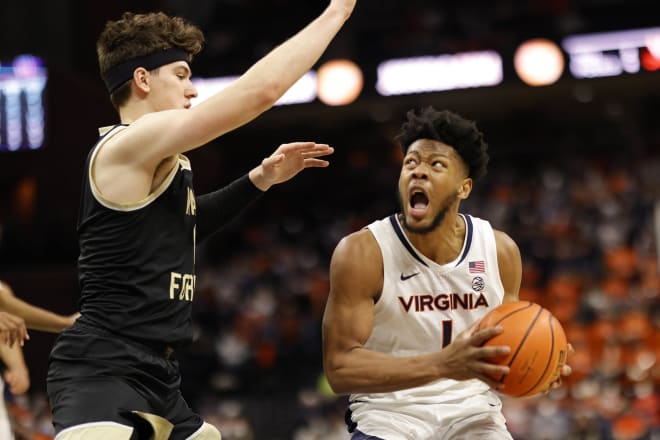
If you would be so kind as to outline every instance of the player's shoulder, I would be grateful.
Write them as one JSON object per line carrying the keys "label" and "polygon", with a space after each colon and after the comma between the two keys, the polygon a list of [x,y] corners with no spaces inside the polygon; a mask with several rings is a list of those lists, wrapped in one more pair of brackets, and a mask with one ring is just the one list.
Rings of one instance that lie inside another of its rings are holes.
{"label": "player's shoulder", "polygon": [[9,294],[13,294],[13,292],[10,286],[2,280],[0,280],[0,292],[5,292]]}
{"label": "player's shoulder", "polygon": [[519,248],[517,244],[510,235],[503,231],[495,229],[493,229],[497,249],[498,259],[501,261],[505,261],[509,260],[514,259],[520,260],[520,252]]}
{"label": "player's shoulder", "polygon": [[376,260],[380,261],[383,257],[380,253],[380,249],[371,231],[367,228],[363,228],[347,235],[340,240],[335,248],[332,259],[334,263],[339,263],[358,264]]}
{"label": "player's shoulder", "polygon": [[351,253],[363,251],[367,252],[372,248],[377,248],[377,244],[373,234],[368,228],[363,228],[345,236],[340,240],[335,249],[335,252],[349,252]]}
{"label": "player's shoulder", "polygon": [[341,239],[337,245],[333,254],[330,265],[330,272],[331,284],[338,287],[353,286],[345,289],[339,288],[336,291],[357,291],[375,297],[382,288],[383,276],[383,257],[380,249],[370,229],[363,228],[348,235]]}

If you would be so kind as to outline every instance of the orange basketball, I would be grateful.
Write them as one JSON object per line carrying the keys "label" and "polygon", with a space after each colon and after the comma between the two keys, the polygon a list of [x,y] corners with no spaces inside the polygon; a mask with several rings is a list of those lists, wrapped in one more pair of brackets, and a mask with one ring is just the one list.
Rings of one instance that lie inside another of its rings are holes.
{"label": "orange basketball", "polygon": [[559,321],[547,310],[535,303],[524,301],[501,304],[483,317],[478,326],[479,329],[500,325],[503,329],[502,333],[487,341],[484,346],[508,346],[512,349],[508,355],[487,359],[491,362],[511,367],[508,375],[493,376],[493,379],[505,385],[499,392],[516,397],[530,396],[546,390],[553,381],[557,379],[566,360],[568,349],[565,333]]}

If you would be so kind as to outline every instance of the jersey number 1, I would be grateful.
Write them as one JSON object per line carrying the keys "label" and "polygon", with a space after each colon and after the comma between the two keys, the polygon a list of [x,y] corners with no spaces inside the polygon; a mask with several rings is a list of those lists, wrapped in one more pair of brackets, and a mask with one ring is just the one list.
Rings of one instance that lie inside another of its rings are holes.
{"label": "jersey number 1", "polygon": [[451,343],[453,326],[453,321],[451,320],[443,320],[442,323],[442,346],[443,348],[447,346]]}

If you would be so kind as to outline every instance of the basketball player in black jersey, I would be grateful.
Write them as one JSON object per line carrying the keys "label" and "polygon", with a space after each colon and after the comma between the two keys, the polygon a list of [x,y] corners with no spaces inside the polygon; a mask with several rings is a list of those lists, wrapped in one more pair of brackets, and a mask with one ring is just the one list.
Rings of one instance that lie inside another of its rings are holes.
{"label": "basketball player in black jersey", "polygon": [[191,80],[189,62],[200,50],[204,39],[200,30],[184,20],[157,13],[135,15],[127,12],[117,21],[108,22],[97,43],[100,71],[122,123],[105,129],[89,155],[84,174],[78,228],[80,250],[79,269],[81,316],[73,327],[60,334],[51,353],[47,383],[57,439],[220,439],[220,432],[190,409],[181,395],[179,368],[173,352],[191,341],[191,309],[195,296],[195,245],[217,229],[270,186],[286,181],[305,168],[328,166],[321,157],[332,153],[330,146],[307,141],[283,145],[243,177],[217,192],[199,196],[193,191],[191,166],[184,154],[250,121],[269,108],[314,64],[351,14],[357,0],[331,0],[327,8],[301,31],[266,55],[231,85],[192,108],[191,101],[197,94]]}

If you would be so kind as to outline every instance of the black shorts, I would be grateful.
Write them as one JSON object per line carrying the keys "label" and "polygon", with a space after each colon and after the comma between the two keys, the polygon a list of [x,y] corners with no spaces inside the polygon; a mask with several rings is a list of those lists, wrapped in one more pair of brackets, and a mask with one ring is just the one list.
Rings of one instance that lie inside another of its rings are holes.
{"label": "black shorts", "polygon": [[77,323],[58,336],[50,355],[47,382],[47,391],[53,415],[53,422],[56,432],[81,424],[106,421],[136,427],[136,434],[142,427],[132,411],[151,413],[164,418],[174,425],[170,439],[184,439],[190,436],[202,426],[203,422],[200,416],[192,411],[180,393],[180,377],[178,361],[148,347],[122,338],[114,334],[83,324]]}

